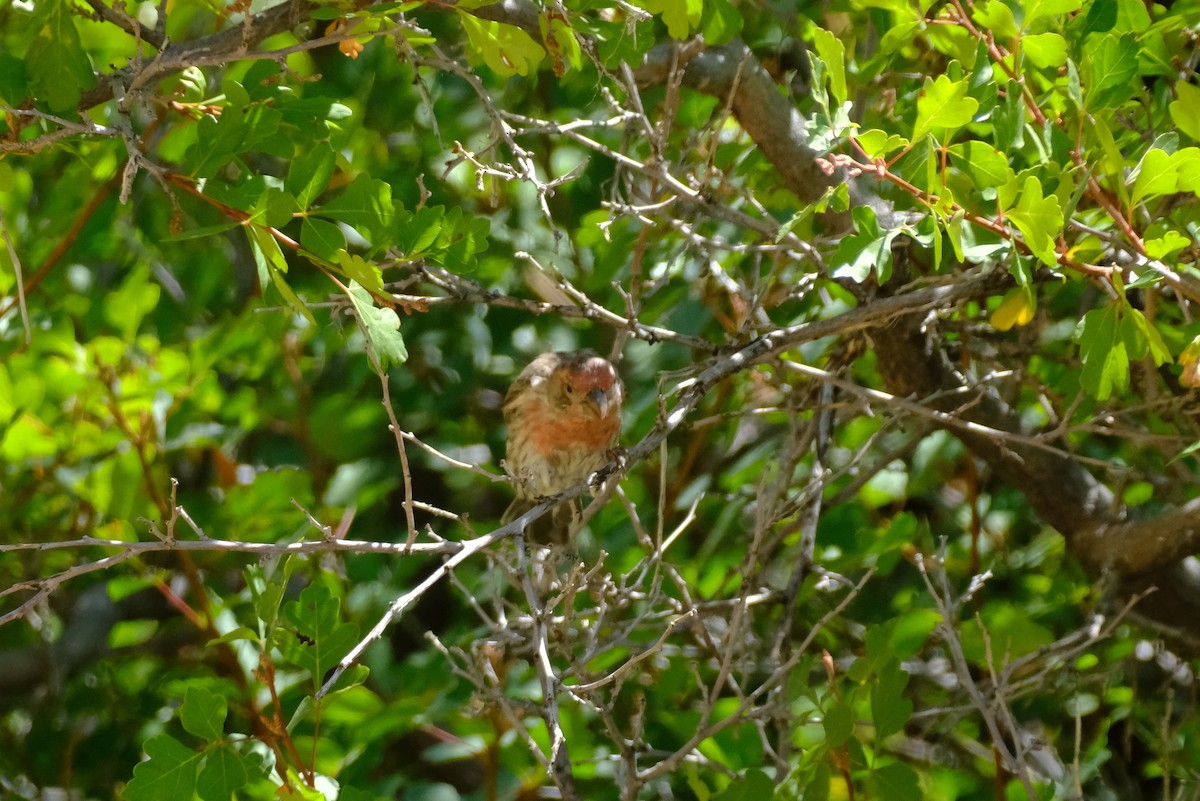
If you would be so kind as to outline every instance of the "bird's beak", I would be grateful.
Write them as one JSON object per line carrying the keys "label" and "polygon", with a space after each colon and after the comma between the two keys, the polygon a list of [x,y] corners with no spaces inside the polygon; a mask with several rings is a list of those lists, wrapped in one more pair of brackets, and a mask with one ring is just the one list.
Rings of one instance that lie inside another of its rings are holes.
{"label": "bird's beak", "polygon": [[599,388],[595,388],[586,393],[589,400],[597,410],[599,417],[603,418],[607,416],[609,405],[609,398],[607,393],[603,390]]}

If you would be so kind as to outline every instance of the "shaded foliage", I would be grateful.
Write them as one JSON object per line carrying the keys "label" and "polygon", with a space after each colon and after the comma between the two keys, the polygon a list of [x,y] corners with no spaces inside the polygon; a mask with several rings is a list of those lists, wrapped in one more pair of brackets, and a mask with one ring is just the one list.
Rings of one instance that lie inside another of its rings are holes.
{"label": "shaded foliage", "polygon": [[[1197,6],[1116,0],[828,3],[790,7],[712,0],[496,5],[419,3],[134,4],[56,0],[0,8],[0,220],[5,244],[0,284],[0,789],[27,799],[60,786],[82,797],[165,798],[699,798],[1189,798],[1198,784],[1192,668],[1197,639],[1197,343],[1200,92],[1195,86]],[[500,403],[510,379],[539,351],[588,346],[617,358],[626,387],[624,453],[570,554],[525,548],[518,525],[497,526],[507,502]]]}

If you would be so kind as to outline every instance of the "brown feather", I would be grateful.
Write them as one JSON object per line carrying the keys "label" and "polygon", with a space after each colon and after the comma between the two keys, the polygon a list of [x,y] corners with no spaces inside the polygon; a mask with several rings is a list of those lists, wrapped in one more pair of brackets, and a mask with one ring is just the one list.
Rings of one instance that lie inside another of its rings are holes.
{"label": "brown feather", "polygon": [[[516,377],[504,401],[504,415],[508,430],[505,465],[512,479],[517,497],[501,519],[509,523],[546,498],[578,484],[607,463],[618,442],[623,387],[612,365],[589,349],[573,352],[546,352],[537,357]],[[536,542],[566,542],[578,522],[579,504],[570,501],[561,503],[530,526],[529,535]]]}

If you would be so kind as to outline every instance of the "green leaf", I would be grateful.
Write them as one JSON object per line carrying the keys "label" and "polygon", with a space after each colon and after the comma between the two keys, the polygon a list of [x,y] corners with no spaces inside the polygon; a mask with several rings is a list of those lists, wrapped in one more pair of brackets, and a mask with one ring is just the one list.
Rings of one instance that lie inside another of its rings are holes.
{"label": "green leaf", "polygon": [[342,194],[320,208],[318,214],[353,225],[376,248],[384,247],[390,243],[389,236],[395,213],[389,185],[380,179],[373,178],[364,173],[359,175]]}
{"label": "green leaf", "polygon": [[898,762],[892,762],[874,768],[871,772],[871,778],[875,793],[872,797],[894,801],[921,801],[923,797],[920,787],[919,778],[915,770],[906,764]]}
{"label": "green leaf", "polygon": [[207,115],[197,123],[197,140],[189,149],[183,162],[191,175],[203,178],[210,177],[231,160],[240,149],[245,138],[246,132],[244,107],[228,101],[231,96],[245,95],[244,90],[232,80],[225,80],[227,102],[218,119]]}
{"label": "green leaf", "polygon": [[393,309],[374,306],[374,298],[362,287],[353,281],[350,286],[350,297],[357,317],[363,327],[370,346],[380,364],[381,369],[386,371],[391,364],[400,364],[407,360],[407,350],[401,334],[399,317]]}
{"label": "green leaf", "polygon": [[1059,34],[1051,32],[1028,35],[1022,38],[1021,46],[1026,58],[1036,66],[1043,69],[1050,68],[1058,68],[1066,63],[1067,47],[1066,39]]}
{"label": "green leaf", "polygon": [[921,20],[912,18],[912,13],[904,15],[909,19],[896,23],[891,26],[879,41],[879,49],[881,53],[890,54],[907,47],[911,47],[918,34],[925,30],[925,23]]}
{"label": "green leaf", "polygon": [[1144,240],[1144,244],[1147,255],[1153,259],[1164,259],[1171,254],[1191,245],[1192,240],[1175,230],[1170,228],[1160,237]]}
{"label": "green leaf", "polygon": [[1179,172],[1173,160],[1173,156],[1157,148],[1151,148],[1144,155],[1136,171],[1130,199],[1135,204],[1147,198],[1164,196],[1175,193],[1178,187]]}
{"label": "green leaf", "polygon": [[1014,208],[1008,211],[1008,216],[1022,233],[1026,244],[1034,255],[1045,264],[1052,267],[1057,266],[1055,243],[1063,228],[1063,216],[1057,199],[1054,195],[1043,197],[1040,181],[1034,176],[1027,176],[1018,205]]}
{"label": "green leaf", "polygon": [[927,81],[917,101],[917,115],[912,138],[914,141],[934,131],[948,132],[969,123],[978,109],[978,101],[968,96],[969,85],[966,79],[953,81],[944,74],[933,81]]}
{"label": "green leaf", "polygon": [[197,791],[202,801],[229,801],[234,797],[234,793],[253,779],[261,778],[264,772],[257,756],[247,757],[235,751],[226,744],[208,752],[197,782]]}
{"label": "green leaf", "polygon": [[845,65],[845,51],[844,44],[833,33],[821,28],[816,28],[813,32],[814,47],[817,55],[826,67],[831,93],[838,106],[847,99],[847,91]]}
{"label": "green leaf", "polygon": [[38,459],[53,456],[58,450],[58,440],[53,431],[43,421],[32,415],[25,413],[17,417],[15,421],[9,424],[0,439],[0,455],[7,463],[19,463],[27,459]]}
{"label": "green leaf", "polygon": [[831,774],[832,769],[828,759],[821,761],[812,772],[812,777],[804,787],[803,801],[830,801]]}
{"label": "green leaf", "polygon": [[[304,777],[298,774],[294,768],[289,768],[288,772],[290,785],[277,791],[274,795],[272,801],[330,801],[325,793],[318,789],[308,786],[304,781]],[[451,801],[450,799],[434,797],[430,799],[417,795],[412,801]]]}
{"label": "green leaf", "polygon": [[327,671],[336,665],[358,640],[357,626],[339,620],[340,602],[324,584],[310,584],[302,591],[298,600],[287,603],[283,608],[283,618],[292,630],[277,632],[277,642],[288,660],[307,670],[315,683],[319,683]]}
{"label": "green leaf", "polygon": [[[895,655],[892,652],[892,635],[894,631],[895,621],[889,620],[873,626],[863,632],[863,639],[869,659],[865,660],[857,660],[852,669],[852,675],[855,675],[855,680],[863,680]],[[903,524],[898,528],[904,528],[908,524]]]}
{"label": "green leaf", "polygon": [[288,267],[278,242],[268,230],[249,224],[245,229],[252,244],[257,269],[264,294],[266,290],[266,282],[268,278],[290,308],[313,325],[317,323],[308,309],[287,283],[285,277]]}
{"label": "green leaf", "polygon": [[[277,136],[282,118],[282,114],[279,110],[261,102],[253,102],[246,105],[244,117],[243,139],[239,147],[240,151],[260,150],[266,152],[275,152],[277,146],[285,141]],[[286,157],[292,157],[292,150],[287,148]]]}
{"label": "green leaf", "polygon": [[941,621],[941,615],[932,609],[914,609],[898,618],[890,636],[889,646],[892,653],[901,660],[910,658],[918,652]]}
{"label": "green leaf", "polygon": [[1068,96],[1074,104],[1076,108],[1083,108],[1084,104],[1081,81],[1077,65],[1070,59],[1066,59],[1067,80],[1067,90]]}
{"label": "green leaf", "polygon": [[725,44],[741,33],[744,21],[742,13],[728,0],[707,0],[703,6],[703,13],[701,27],[702,34],[706,43],[711,46]]}
{"label": "green leaf", "polygon": [[994,148],[982,141],[973,140],[964,143],[952,145],[947,149],[953,164],[960,170],[969,175],[978,189],[1003,186],[1012,180],[1014,174],[1006,158]]}
{"label": "green leaf", "polygon": [[1089,59],[1085,61],[1085,103],[1087,109],[1093,111],[1104,108],[1115,108],[1133,95],[1132,80],[1137,73],[1138,49],[1134,36],[1129,34],[1119,37],[1110,34],[1092,38],[1088,44]]}
{"label": "green leaf", "polygon": [[876,741],[880,742],[889,736],[900,731],[911,717],[913,712],[913,702],[903,695],[909,679],[909,674],[900,668],[899,660],[893,657],[884,664],[871,687],[870,695],[872,716],[876,731]]}
{"label": "green leaf", "polygon": [[228,206],[242,210],[248,213],[260,208],[264,198],[270,190],[266,178],[260,175],[253,175],[235,184],[230,184],[218,179],[206,179],[204,183],[205,193],[215,200]]}
{"label": "green leaf", "polygon": [[207,645],[211,645],[236,642],[241,641],[250,641],[255,642],[259,639],[256,632],[248,627],[244,626],[239,626],[229,631],[217,638],[212,639],[208,641]]}
{"label": "green leaf", "polygon": [[993,132],[993,141],[997,149],[1002,152],[1014,151],[1023,147],[1027,112],[1020,92],[1009,91],[992,112]]}
{"label": "green leaf", "polygon": [[[582,50],[575,32],[571,26],[556,16],[548,20],[549,39],[556,44],[559,59],[565,56],[565,61],[575,70],[581,69],[583,65],[583,59]],[[556,66],[556,70],[562,68]]]}
{"label": "green leaf", "polygon": [[79,102],[83,92],[95,86],[95,76],[91,62],[84,49],[72,15],[72,3],[68,0],[49,0],[45,5],[43,24],[37,35],[29,45],[25,58],[25,66],[35,95],[44,100],[51,110],[59,113],[73,110]]}
{"label": "green leaf", "polygon": [[1169,111],[1172,122],[1185,134],[1194,140],[1200,141],[1200,88],[1181,81],[1175,84],[1175,89],[1178,99],[1169,103]]}
{"label": "green leaf", "polygon": [[265,634],[269,633],[276,624],[284,592],[291,576],[297,568],[297,560],[286,556],[280,563],[276,574],[270,576],[258,565],[247,566],[244,570],[246,585],[250,592],[255,614],[262,625],[260,630]]}
{"label": "green leaf", "polygon": [[739,779],[734,781],[722,792],[712,797],[712,801],[770,801],[776,797],[775,790],[775,784],[765,772],[759,769],[749,769]]}
{"label": "green leaf", "polygon": [[223,727],[227,712],[227,701],[223,696],[201,687],[189,687],[186,691],[184,700],[180,713],[181,722],[185,730],[207,741],[220,740],[224,735]]}
{"label": "green leaf", "polygon": [[688,786],[698,801],[711,801],[712,797],[712,791],[702,780],[697,774],[696,768],[689,766],[685,766],[684,769],[685,778]]}
{"label": "green leaf", "polygon": [[1080,381],[1083,387],[1101,401],[1111,396],[1114,390],[1122,391],[1128,386],[1129,378],[1128,370],[1129,360],[1124,340],[1120,330],[1121,321],[1117,304],[1112,304],[1104,309],[1091,310],[1084,315],[1076,335],[1080,345],[1080,353],[1083,364]]}
{"label": "green leaf", "polygon": [[292,161],[285,184],[285,189],[294,196],[299,209],[306,211],[326,187],[335,169],[336,157],[331,147],[326,142],[320,142],[304,150]]}
{"label": "green leaf", "polygon": [[124,798],[128,801],[162,801],[166,799],[191,799],[195,792],[198,770],[202,756],[188,748],[167,734],[160,734],[146,741],[144,745],[145,752],[149,758],[136,766],[133,771],[133,777],[124,789]]}
{"label": "green leaf", "polygon": [[[386,801],[381,796],[343,784],[337,797],[337,801]],[[444,794],[440,798],[434,793],[438,792],[447,785],[424,785],[428,787],[439,788],[426,796],[422,794],[423,792],[415,787],[405,792],[406,796],[415,801],[458,801],[458,799]]]}
{"label": "green leaf", "polygon": [[296,200],[291,194],[276,188],[269,188],[259,199],[252,211],[250,219],[254,222],[269,228],[280,229],[287,225],[291,220],[296,207]]}
{"label": "green leaf", "polygon": [[306,217],[301,224],[300,242],[303,247],[319,257],[329,261],[334,261],[339,251],[343,251],[346,247],[346,239],[341,229],[334,223],[316,217]]}
{"label": "green leaf", "polygon": [[1114,29],[1122,33],[1132,32],[1137,34],[1152,33],[1151,39],[1156,32],[1147,32],[1151,24],[1151,20],[1149,12],[1142,0],[1116,0],[1117,10],[1117,19]]}
{"label": "green leaf", "polygon": [[358,255],[352,255],[343,251],[337,254],[336,262],[342,269],[347,277],[358,283],[371,292],[382,293],[384,290],[381,269],[376,265],[366,261]]}
{"label": "green leaf", "polygon": [[198,103],[208,96],[207,75],[198,67],[193,65],[185,68],[179,73],[179,89],[182,93],[182,100],[186,102]]}
{"label": "green leaf", "polygon": [[882,231],[878,226],[874,210],[867,206],[857,206],[852,211],[856,233],[844,237],[834,255],[832,262],[836,267],[833,274],[837,278],[848,278],[857,282],[864,281],[874,270],[882,281],[890,274],[891,258],[891,243],[900,230]]}
{"label": "green leaf", "polygon": [[820,198],[806,206],[796,213],[785,223],[780,228],[775,237],[776,244],[783,240],[788,234],[815,214],[823,213],[830,208],[836,210],[843,211],[848,208],[848,189],[845,183],[827,187]]}
{"label": "green leaf", "polygon": [[[455,270],[466,270],[474,266],[476,254],[487,248],[490,224],[486,217],[472,217],[462,220],[460,213],[447,215],[449,221],[452,217],[457,224],[443,226],[438,244],[444,246],[444,252],[435,259],[438,263]],[[460,212],[456,207],[453,212]]]}
{"label": "green leaf", "polygon": [[1188,192],[1200,195],[1200,147],[1190,146],[1181,149],[1172,155],[1172,163],[1178,172],[1178,179],[1177,192]]}
{"label": "green leaf", "polygon": [[[12,107],[20,106],[29,93],[29,80],[24,61],[9,53],[0,52],[0,104]],[[0,189],[8,189],[1,185]]]}
{"label": "green leaf", "polygon": [[143,262],[134,268],[118,288],[102,299],[105,319],[118,331],[124,341],[132,343],[143,319],[158,306],[162,289],[158,283],[150,280],[150,267]]}
{"label": "green leaf", "polygon": [[1083,0],[1028,0],[1024,8],[1024,29],[1030,29],[1036,21],[1044,18],[1068,14],[1080,9]]}
{"label": "green leaf", "polygon": [[1142,358],[1148,353],[1157,365],[1173,362],[1172,356],[1156,327],[1150,323],[1141,310],[1134,308],[1126,303],[1123,318],[1132,324],[1136,345],[1130,347],[1130,356],[1134,358]]}
{"label": "green leaf", "polygon": [[969,233],[965,221],[965,214],[960,210],[944,221],[944,227],[947,238],[950,242],[957,261],[962,262],[966,261],[964,245],[964,239]]}
{"label": "green leaf", "polygon": [[1118,4],[1109,0],[1093,0],[1086,16],[1081,38],[1085,38],[1091,33],[1105,33],[1113,29],[1117,21],[1118,11]]}
{"label": "green leaf", "polygon": [[504,78],[516,75],[526,76],[545,58],[546,52],[527,32],[514,26],[481,19],[459,9],[459,18],[467,35],[469,44],[474,53],[482,57],[487,66]]}
{"label": "green leaf", "polygon": [[[1055,637],[1050,629],[1031,618],[1030,610],[1015,603],[997,601],[986,605],[979,616],[961,623],[963,648],[968,658],[980,665],[987,665],[989,642],[992,664],[997,667],[1011,660],[1028,654],[1054,641]],[[979,628],[982,619],[983,629]]]}
{"label": "green leaf", "polygon": [[854,723],[853,711],[848,704],[840,702],[833,702],[831,707],[825,713],[823,724],[826,735],[826,745],[830,748],[837,748],[846,742],[852,735]]}
{"label": "green leaf", "polygon": [[[1103,174],[1109,176],[1123,175],[1125,168],[1125,160],[1107,124],[1101,116],[1097,116],[1092,119],[1088,129],[1098,141],[1105,156],[1097,161],[1097,165]],[[1118,182],[1123,192],[1124,183]]]}
{"label": "green leaf", "polygon": [[649,12],[656,15],[660,15],[667,27],[668,35],[675,39],[680,40],[686,39],[692,30],[698,26],[702,18],[703,6],[702,0],[641,0],[637,5]]}
{"label": "green leaf", "polygon": [[869,159],[883,158],[909,145],[909,141],[899,135],[890,133],[877,129],[871,129],[854,136],[856,140]]}
{"label": "green leaf", "polygon": [[395,245],[409,258],[426,250],[436,242],[442,231],[446,207],[440,206],[420,208],[411,213],[398,213],[395,234]]}
{"label": "green leaf", "polygon": [[985,2],[976,5],[972,12],[972,16],[976,23],[991,32],[994,36],[1005,39],[1009,39],[1017,36],[1019,32],[1011,8],[1005,3],[1000,0],[985,0]]}

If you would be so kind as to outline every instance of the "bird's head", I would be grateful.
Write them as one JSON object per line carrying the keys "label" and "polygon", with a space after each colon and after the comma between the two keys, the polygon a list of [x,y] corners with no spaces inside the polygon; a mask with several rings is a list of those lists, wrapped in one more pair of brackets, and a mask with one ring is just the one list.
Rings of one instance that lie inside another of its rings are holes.
{"label": "bird's head", "polygon": [[619,413],[622,396],[622,387],[615,370],[611,363],[589,351],[582,351],[572,354],[562,354],[563,361],[554,372],[550,379],[552,396],[561,407],[601,420]]}

